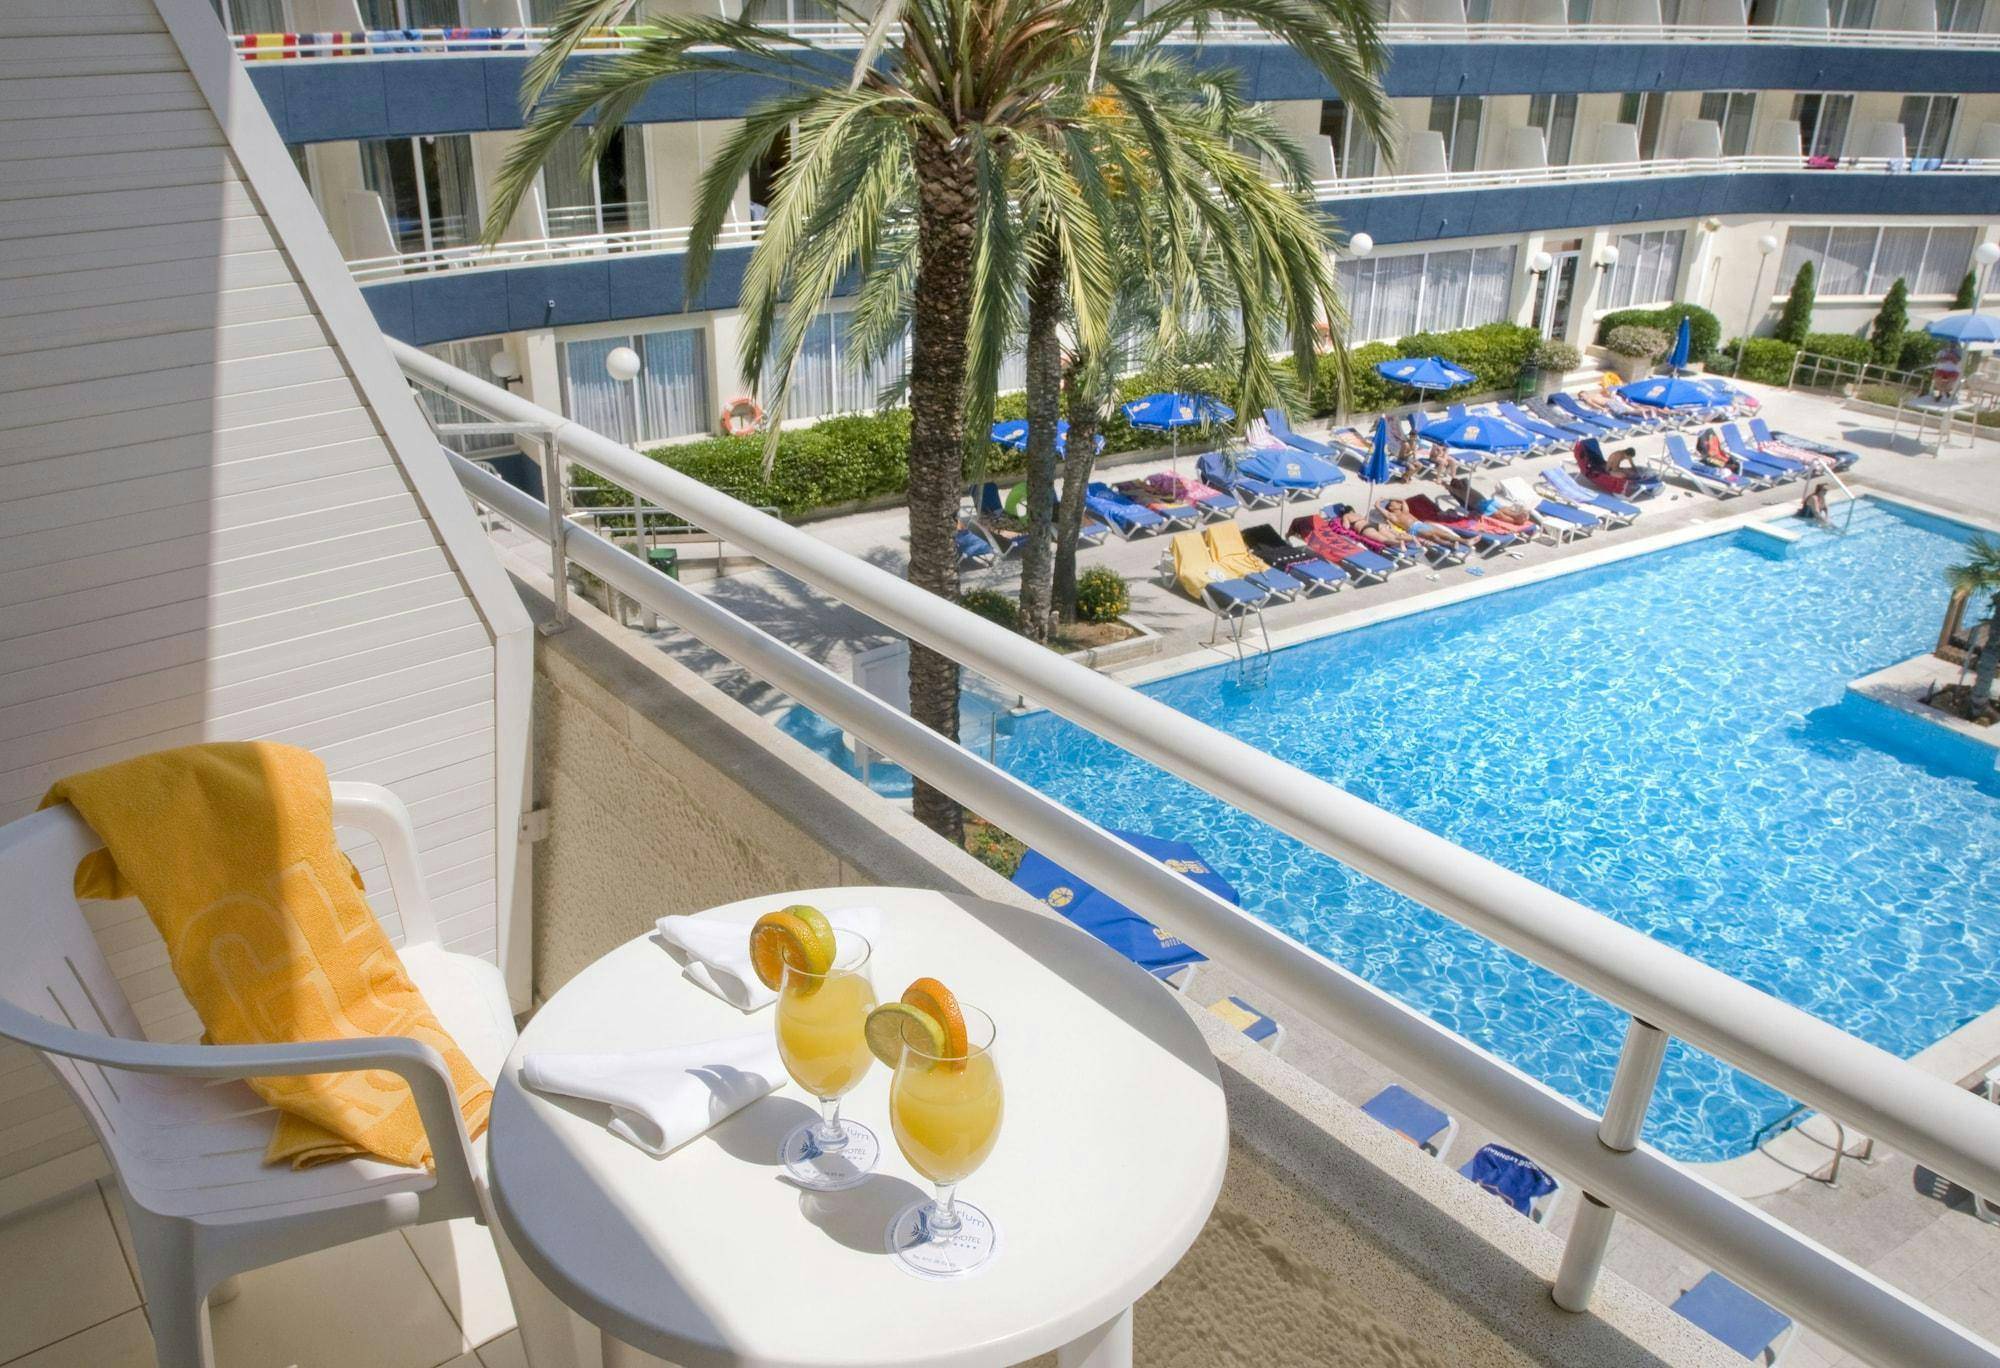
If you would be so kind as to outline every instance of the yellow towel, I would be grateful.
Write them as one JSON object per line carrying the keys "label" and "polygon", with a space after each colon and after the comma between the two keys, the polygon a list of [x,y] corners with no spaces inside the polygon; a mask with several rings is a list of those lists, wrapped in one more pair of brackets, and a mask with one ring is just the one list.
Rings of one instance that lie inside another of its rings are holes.
{"label": "yellow towel", "polygon": [[[366,903],[359,874],[334,842],[329,782],[322,762],[308,751],[267,742],[204,744],[150,754],[63,779],[43,797],[42,807],[68,800],[106,845],[80,863],[73,882],[79,898],[139,897],[165,940],[177,979],[216,1044],[241,1045],[392,1036],[412,1037],[436,1047],[449,1066],[469,1135],[480,1135],[487,1122],[492,1090],[433,1015]],[[254,1090],[280,1111],[265,1161],[301,1168],[367,1153],[410,1166],[430,1164],[431,1152],[409,1087],[393,1072],[375,1071],[249,1080]]]}

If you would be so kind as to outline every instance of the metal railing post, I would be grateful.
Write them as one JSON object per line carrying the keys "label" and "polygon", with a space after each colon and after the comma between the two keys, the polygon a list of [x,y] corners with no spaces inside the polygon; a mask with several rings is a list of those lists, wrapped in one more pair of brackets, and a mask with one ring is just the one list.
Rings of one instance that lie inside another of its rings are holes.
{"label": "metal railing post", "polygon": [[554,427],[541,434],[544,499],[547,508],[552,584],[552,615],[542,626],[543,634],[552,634],[568,626],[567,534],[568,525],[564,512],[565,501],[562,474],[562,456]]}
{"label": "metal railing post", "polygon": [[[1664,1032],[1635,1017],[1631,1020],[1598,1132],[1599,1141],[1609,1150],[1624,1153],[1634,1150],[1653,1095],[1669,1038]],[[1585,1190],[1551,1291],[1554,1302],[1565,1311],[1580,1312],[1588,1309],[1605,1257],[1616,1214],[1611,1207],[1597,1196]]]}

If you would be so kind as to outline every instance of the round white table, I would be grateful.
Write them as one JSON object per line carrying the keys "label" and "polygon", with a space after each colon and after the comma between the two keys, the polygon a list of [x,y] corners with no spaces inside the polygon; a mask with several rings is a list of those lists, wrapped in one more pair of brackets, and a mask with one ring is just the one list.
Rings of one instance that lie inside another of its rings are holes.
{"label": "round white table", "polygon": [[1131,1304],[1177,1263],[1204,1225],[1221,1185],[1229,1146],[1225,1103],[1214,1060],[1181,1005],[1155,979],[1059,919],[987,902],[910,889],[844,888],[773,894],[715,910],[743,923],[793,902],[882,909],[871,969],[878,997],[893,1001],[912,978],[932,974],[995,1017],[1007,1110],[996,1150],[959,1192],[994,1218],[1001,1244],[991,1263],[965,1278],[939,1283],[913,1277],[883,1251],[890,1217],[930,1189],[900,1156],[886,1120],[890,1070],[875,1067],[842,1108],[882,1137],[883,1159],[868,1180],[844,1193],[806,1193],[784,1180],[776,1157],[781,1136],[815,1110],[791,1083],[660,1160],[609,1134],[603,1106],[530,1092],[517,1080],[522,1054],[538,1050],[627,1052],[773,1028],[770,1009],[747,1015],[696,987],[654,935],[628,942],[583,971],[544,1005],[523,1032],[497,1087],[487,1145],[496,1216],[518,1255],[557,1298],[601,1331],[608,1363],[633,1362],[632,1348],[689,1368],[731,1364],[759,1368],[1001,1368],[1056,1349],[1065,1368],[1123,1368],[1131,1361]]}

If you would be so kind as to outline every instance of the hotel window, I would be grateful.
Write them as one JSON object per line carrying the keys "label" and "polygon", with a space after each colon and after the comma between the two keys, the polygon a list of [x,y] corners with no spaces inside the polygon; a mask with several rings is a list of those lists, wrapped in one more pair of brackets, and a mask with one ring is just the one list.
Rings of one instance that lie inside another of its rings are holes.
{"label": "hotel window", "polygon": [[1829,27],[1838,30],[1865,30],[1873,27],[1876,9],[1876,0],[1829,0]]}
{"label": "hotel window", "polygon": [[832,6],[817,0],[749,0],[744,9],[744,18],[749,21],[775,25],[831,22],[837,17]]}
{"label": "hotel window", "polygon": [[1665,105],[1665,99],[1656,92],[1626,93],[1621,99],[1617,122],[1633,125],[1638,129],[1638,155],[1641,160],[1650,160],[1656,155]]}
{"label": "hotel window", "polygon": [[[498,386],[502,383],[491,370],[491,357],[504,348],[504,337],[494,336],[433,344],[423,347],[425,352],[488,383]],[[486,416],[424,387],[415,387],[419,402],[433,423],[482,423],[492,421]],[[462,455],[475,456],[517,449],[516,438],[505,433],[443,435],[439,439],[443,445]]]}
{"label": "hotel window", "polygon": [[458,0],[360,0],[359,11],[364,29],[429,28],[449,28],[461,26],[462,21]]}
{"label": "hotel window", "polygon": [[1902,98],[1900,120],[1905,132],[1905,146],[1907,155],[1913,158],[1939,158],[1944,157],[1958,107],[1958,97],[1949,95],[1913,95]]}
{"label": "hotel window", "polygon": [[214,0],[217,11],[229,32],[235,34],[280,33],[290,31],[285,11],[284,0]]}
{"label": "hotel window", "polygon": [[1551,166],[1565,166],[1570,164],[1573,150],[1577,111],[1577,96],[1573,94],[1537,95],[1531,97],[1527,123],[1544,132],[1547,163]]}
{"label": "hotel window", "polygon": [[1400,338],[1418,331],[1444,331],[1505,320],[1516,267],[1517,248],[1509,244],[1473,249],[1342,260],[1338,268],[1339,286],[1349,312],[1349,337],[1354,342]]}
{"label": "hotel window", "polygon": [[427,135],[422,137],[359,141],[364,185],[380,197],[401,253],[436,251],[473,242],[479,228],[470,138],[465,135]]}
{"label": "hotel window", "polygon": [[1812,226],[1789,229],[1775,292],[1788,292],[1800,266],[1809,260],[1814,265],[1817,291],[1822,295],[1884,295],[1899,276],[1913,295],[1949,295],[1956,289],[1969,265],[1977,231],[1971,227],[1856,227]]}
{"label": "hotel window", "polygon": [[907,337],[899,339],[886,356],[865,365],[860,364],[851,341],[852,314],[845,311],[823,311],[812,320],[794,365],[790,392],[783,417],[788,420],[876,410],[884,391],[904,380],[907,370]]}
{"label": "hotel window", "polygon": [[1747,155],[1754,118],[1756,95],[1752,92],[1707,92],[1701,96],[1698,117],[1718,124],[1721,130],[1723,155],[1733,157]]}
{"label": "hotel window", "polygon": [[1483,24],[1491,21],[1492,0],[1465,0],[1465,18],[1468,23]]}
{"label": "hotel window", "polygon": [[1681,0],[1662,0],[1661,7],[1661,21],[1664,26],[1675,26],[1681,22],[1681,13],[1682,5]]}
{"label": "hotel window", "polygon": [[1337,175],[1343,179],[1372,178],[1377,174],[1379,155],[1378,144],[1357,122],[1349,118],[1347,106],[1338,100],[1322,101],[1320,132],[1330,140],[1338,156]]}
{"label": "hotel window", "polygon": [[549,235],[560,238],[643,230],[648,227],[647,186],[642,134],[625,126],[615,132],[601,159],[587,169],[584,165],[589,133],[575,127],[561,134],[543,168]]}
{"label": "hotel window", "polygon": [[[561,353],[567,417],[627,445],[710,432],[714,407],[709,400],[705,327],[697,325],[633,336],[617,336],[564,343]],[[633,381],[617,381],[606,370],[606,360],[612,350],[629,346],[641,356],[641,371]]]}
{"label": "hotel window", "polygon": [[1567,9],[1568,23],[1573,26],[1588,25],[1592,20],[1592,0],[1568,0]]}
{"label": "hotel window", "polygon": [[1982,31],[1986,0],[1937,0],[1937,30],[1943,32],[1971,33]]}
{"label": "hotel window", "polygon": [[1442,136],[1445,147],[1447,168],[1454,173],[1474,170],[1477,165],[1483,98],[1478,96],[1438,96],[1431,99],[1428,128]]}
{"label": "hotel window", "polygon": [[1801,147],[1805,156],[1838,159],[1843,153],[1854,100],[1853,94],[1813,94],[1796,95],[1791,116],[1800,126]]}
{"label": "hotel window", "polygon": [[1682,229],[1623,234],[1617,239],[1618,258],[1607,281],[1604,308],[1615,309],[1670,301],[1675,298],[1685,234]]}

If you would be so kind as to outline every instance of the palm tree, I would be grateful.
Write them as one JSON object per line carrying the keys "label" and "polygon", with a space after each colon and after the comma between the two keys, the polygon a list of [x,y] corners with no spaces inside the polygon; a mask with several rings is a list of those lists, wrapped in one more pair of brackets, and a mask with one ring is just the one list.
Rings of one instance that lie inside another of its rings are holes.
{"label": "palm tree", "polygon": [[1965,559],[1945,570],[1946,578],[1952,588],[1973,595],[1990,595],[1989,617],[1974,660],[1974,679],[1966,713],[1975,718],[1991,714],[2000,709],[1996,702],[1996,682],[2000,682],[2000,540],[1977,535],[1967,544]]}
{"label": "palm tree", "polygon": [[[990,395],[1023,275],[1014,196],[1024,191],[1049,210],[1041,219],[1055,234],[1073,324],[1083,345],[1102,346],[1115,279],[1105,236],[1113,217],[1104,178],[1081,167],[1090,91],[1113,91],[1161,177],[1180,173],[1173,135],[1179,112],[1156,108],[1150,76],[1166,36],[1184,27],[1203,34],[1217,21],[1246,20],[1296,48],[1330,79],[1369,127],[1388,121],[1378,81],[1385,53],[1367,0],[1169,0],[1147,15],[1142,0],[886,0],[872,16],[835,0],[862,40],[844,82],[807,43],[771,26],[719,17],[654,16],[627,52],[564,66],[592,29],[625,23],[641,0],[576,0],[528,70],[524,93],[534,112],[503,166],[485,232],[495,241],[565,130],[591,119],[585,155],[593,161],[653,81],[709,73],[759,75],[782,89],[750,113],[704,172],[685,267],[690,292],[703,279],[740,182],[781,136],[790,135],[790,153],[741,289],[743,374],[771,394],[773,452],[794,363],[813,317],[853,273],[877,272],[899,233],[914,240],[901,251],[911,296],[909,483],[910,581],[949,600],[957,597],[955,518],[962,487],[969,396]],[[922,722],[955,739],[958,719],[958,668],[947,657],[911,644],[910,711]],[[913,797],[918,819],[955,840],[963,828],[958,804],[921,782]]]}

